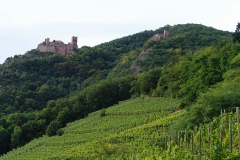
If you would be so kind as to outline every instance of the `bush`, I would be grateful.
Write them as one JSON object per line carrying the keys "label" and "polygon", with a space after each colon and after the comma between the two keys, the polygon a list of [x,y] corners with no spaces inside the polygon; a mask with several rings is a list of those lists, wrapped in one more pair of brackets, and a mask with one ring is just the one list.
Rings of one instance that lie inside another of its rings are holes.
{"label": "bush", "polygon": [[100,117],[102,117],[106,116],[106,109],[104,107],[100,112]]}
{"label": "bush", "polygon": [[61,127],[60,123],[55,120],[56,121],[52,121],[48,126],[46,130],[46,134],[49,136],[53,136],[57,134],[57,132]]}
{"label": "bush", "polygon": [[57,129],[56,135],[61,136],[64,134],[64,130],[63,129],[59,129],[58,131]]}
{"label": "bush", "polygon": [[238,81],[231,81],[229,82],[223,82],[216,85],[207,92],[201,95],[198,100],[197,103],[191,106],[189,112],[188,116],[190,121],[189,125],[197,125],[201,123],[207,123],[211,121],[213,117],[221,115],[220,114],[220,110],[223,109],[227,111],[228,112],[235,111],[236,107],[240,106],[240,98],[239,100],[240,94],[240,85]]}

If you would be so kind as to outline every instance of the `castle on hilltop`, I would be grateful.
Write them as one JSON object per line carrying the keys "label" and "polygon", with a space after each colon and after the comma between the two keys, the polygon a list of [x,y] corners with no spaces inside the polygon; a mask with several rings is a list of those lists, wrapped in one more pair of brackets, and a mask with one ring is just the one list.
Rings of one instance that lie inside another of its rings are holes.
{"label": "castle on hilltop", "polygon": [[77,37],[72,36],[74,37],[72,37],[72,42],[67,43],[69,44],[64,44],[62,41],[58,40],[53,40],[51,43],[49,38],[45,39],[45,41],[44,41],[38,45],[37,50],[41,51],[42,52],[52,52],[56,53],[60,55],[67,55],[73,53],[75,53],[76,52],[78,48],[77,41]]}
{"label": "castle on hilltop", "polygon": [[152,39],[155,41],[163,40],[164,39],[169,38],[169,32],[166,30],[165,29],[163,35],[161,34],[157,34],[153,35]]}

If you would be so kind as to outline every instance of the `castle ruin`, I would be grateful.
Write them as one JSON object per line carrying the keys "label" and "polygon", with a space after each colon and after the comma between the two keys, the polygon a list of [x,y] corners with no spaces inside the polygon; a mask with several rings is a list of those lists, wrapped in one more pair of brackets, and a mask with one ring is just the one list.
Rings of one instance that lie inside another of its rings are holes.
{"label": "castle ruin", "polygon": [[65,44],[61,41],[59,40],[53,40],[51,43],[49,38],[46,38],[45,41],[44,41],[38,45],[37,50],[41,51],[42,52],[52,52],[56,53],[60,55],[67,55],[73,53],[75,53],[76,52],[78,48],[77,41],[77,37],[72,36],[72,41],[67,44]]}
{"label": "castle ruin", "polygon": [[153,35],[152,39],[155,41],[163,40],[164,39],[169,38],[169,32],[166,30],[165,29],[163,35],[161,34],[157,34]]}

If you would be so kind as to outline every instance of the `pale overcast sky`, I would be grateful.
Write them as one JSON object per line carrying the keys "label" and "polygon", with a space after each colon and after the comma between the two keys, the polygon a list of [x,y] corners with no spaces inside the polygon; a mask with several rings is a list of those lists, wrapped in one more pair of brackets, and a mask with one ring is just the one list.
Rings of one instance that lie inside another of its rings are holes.
{"label": "pale overcast sky", "polygon": [[168,24],[171,25],[191,23],[195,23],[213,27],[217,29],[230,31],[234,32],[237,24],[240,20],[240,0],[0,0],[0,65],[8,57],[25,53],[34,48],[46,38],[50,38],[50,40],[61,40],[66,43],[71,41],[71,36],[77,36],[79,48],[84,45],[92,46],[118,38],[140,32],[146,30],[155,30]]}

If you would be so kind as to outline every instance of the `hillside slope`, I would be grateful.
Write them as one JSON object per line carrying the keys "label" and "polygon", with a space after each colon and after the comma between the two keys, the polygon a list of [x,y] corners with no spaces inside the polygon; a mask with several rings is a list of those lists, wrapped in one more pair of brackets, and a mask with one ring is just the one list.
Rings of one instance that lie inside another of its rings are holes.
{"label": "hillside slope", "polygon": [[195,127],[194,130],[178,130],[175,125],[177,121],[186,118],[187,112],[178,108],[180,101],[178,100],[162,98],[150,98],[146,99],[138,98],[121,102],[117,105],[89,114],[87,118],[70,123],[63,129],[64,133],[60,136],[49,137],[45,136],[34,140],[22,147],[12,151],[7,154],[0,157],[3,160],[7,160],[34,159],[38,160],[42,159],[47,160],[54,159],[83,160],[87,159],[92,160],[103,159],[131,159],[133,155],[138,159],[181,159],[188,160],[192,158],[211,159],[239,159],[240,155],[238,149],[238,138],[232,138],[231,142],[229,137],[237,137],[238,134],[236,114],[230,113],[224,113],[219,117],[215,117],[211,123]]}
{"label": "hillside slope", "polygon": [[[121,102],[120,104],[109,108],[105,110],[101,110],[90,114],[87,118],[70,123],[64,128],[64,134],[61,136],[48,137],[44,136],[38,139],[32,141],[23,147],[17,149],[10,152],[6,155],[0,157],[1,160],[10,159],[69,159],[101,159],[103,154],[106,158],[114,159],[118,157],[130,158],[134,153],[140,153],[144,156],[148,156],[148,153],[153,152],[152,147],[156,150],[161,148],[163,144],[159,143],[159,140],[167,134],[169,128],[173,122],[178,120],[178,118],[184,115],[184,111],[177,111],[180,102],[177,100],[162,98],[154,98],[144,99],[139,98]],[[100,115],[104,111],[105,115]]]}
{"label": "hillside slope", "polygon": [[[7,60],[5,64],[0,66],[0,132],[2,136],[0,138],[0,154],[5,153],[45,134],[52,136],[61,133],[61,128],[65,127],[67,123],[85,117],[90,113],[116,104],[120,101],[135,97],[159,96],[163,97],[180,98],[182,108],[187,107],[196,102],[199,95],[205,92],[211,87],[225,79],[224,74],[229,73],[227,77],[233,77],[237,76],[239,45],[230,43],[231,33],[217,30],[206,26],[195,24],[185,24],[187,25],[166,26],[155,31],[146,31],[122,38],[94,47],[89,47],[85,46],[79,49],[77,54],[73,54],[66,56],[60,56],[53,53],[41,53],[33,50],[23,55],[17,55]],[[192,127],[196,124],[211,120],[213,112],[206,112],[207,116],[203,113],[205,120],[200,117],[194,111],[187,115],[195,116],[188,127]],[[154,33],[163,33],[164,28],[170,32],[170,38],[160,41],[153,41],[151,38]],[[131,67],[134,61],[141,67],[140,74],[132,76]],[[145,59],[141,61],[135,61],[144,50],[147,55]]]}
{"label": "hillside slope", "polygon": [[[133,41],[141,38],[139,37],[146,35],[147,31],[140,33],[117,40],[112,41],[108,43],[107,42],[106,46],[99,45],[103,47],[114,52],[112,53],[120,53],[117,62],[118,62],[114,68],[109,71],[108,77],[112,77],[123,76],[130,73],[135,73],[135,68],[141,71],[147,71],[156,67],[160,67],[164,65],[170,61],[174,61],[177,57],[189,54],[193,54],[197,50],[209,46],[216,45],[220,42],[230,41],[232,40],[231,33],[222,31],[209,27],[197,24],[186,24],[182,25],[178,24],[180,25],[170,26],[168,25],[158,29],[150,33],[154,33],[147,39],[145,39],[141,45],[134,45],[138,42]],[[162,41],[155,41],[150,38],[156,33],[163,34],[164,30],[169,30],[169,38]],[[143,58],[141,58],[141,53],[144,53],[145,57],[144,60],[138,60]],[[135,63],[138,67],[130,67]],[[137,48],[132,46],[139,46]]]}

